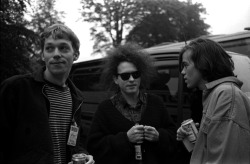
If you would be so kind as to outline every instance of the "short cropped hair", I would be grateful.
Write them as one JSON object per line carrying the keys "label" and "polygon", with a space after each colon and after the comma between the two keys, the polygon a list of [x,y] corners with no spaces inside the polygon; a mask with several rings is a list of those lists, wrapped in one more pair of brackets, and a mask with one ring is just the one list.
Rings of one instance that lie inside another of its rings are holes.
{"label": "short cropped hair", "polygon": [[46,39],[51,36],[55,39],[66,39],[70,41],[71,41],[73,49],[74,49],[75,53],[76,53],[80,54],[79,50],[80,46],[80,42],[78,38],[72,30],[65,25],[61,24],[53,24],[45,29],[40,35],[41,39],[41,48],[43,53],[44,43],[45,45],[45,39]]}
{"label": "short cropped hair", "polygon": [[142,50],[142,47],[141,47],[137,44],[133,42],[130,42],[123,45],[119,45],[119,46],[107,52],[107,56],[104,61],[104,66],[103,71],[101,77],[101,81],[104,88],[113,91],[119,91],[119,87],[114,83],[113,77],[117,75],[118,67],[121,62],[129,62],[133,64],[141,74],[141,82],[140,89],[146,89],[150,84],[150,83],[156,75],[156,72],[153,61],[150,57],[149,54]]}
{"label": "short cropped hair", "polygon": [[181,50],[180,55],[179,61],[179,65],[180,73],[182,70],[182,57],[184,53],[188,50],[191,50],[191,59],[194,63],[195,68],[198,69],[201,74],[202,74],[203,78],[209,82],[222,78],[229,76],[234,76],[233,69],[234,71],[234,63],[230,55],[217,43],[216,42],[209,39],[199,38],[198,38],[192,41],[191,42]]}

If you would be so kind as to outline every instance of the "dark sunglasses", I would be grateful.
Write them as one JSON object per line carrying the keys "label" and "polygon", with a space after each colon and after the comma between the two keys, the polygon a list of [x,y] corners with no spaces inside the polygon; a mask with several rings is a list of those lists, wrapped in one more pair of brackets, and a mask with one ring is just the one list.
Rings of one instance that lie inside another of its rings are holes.
{"label": "dark sunglasses", "polygon": [[124,81],[129,79],[132,74],[132,76],[135,80],[136,79],[140,77],[141,75],[139,71],[134,71],[136,72],[125,73],[117,74],[117,77],[119,75],[120,76],[123,81],[124,79]]}

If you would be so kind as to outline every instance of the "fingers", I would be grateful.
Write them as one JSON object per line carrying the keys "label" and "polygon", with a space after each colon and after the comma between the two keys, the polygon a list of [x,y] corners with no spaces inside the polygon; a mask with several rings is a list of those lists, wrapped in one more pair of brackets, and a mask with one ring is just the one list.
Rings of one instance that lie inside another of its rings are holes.
{"label": "fingers", "polygon": [[96,162],[93,160],[93,156],[91,155],[87,155],[87,163],[85,164],[94,164]]}
{"label": "fingers", "polygon": [[144,130],[143,125],[136,125],[132,127],[131,128],[127,133],[128,138],[130,142],[134,143],[138,142],[142,142],[144,138]]}
{"label": "fingers", "polygon": [[145,140],[152,141],[158,141],[159,139],[159,133],[154,127],[148,126],[144,126],[144,136]]}
{"label": "fingers", "polygon": [[127,133],[128,138],[130,142],[135,143],[139,143],[143,142],[144,139],[150,141],[158,141],[159,139],[159,133],[155,128],[151,126],[136,125],[132,127]]}
{"label": "fingers", "polygon": [[196,128],[199,129],[200,124],[199,123],[195,123]]}
{"label": "fingers", "polygon": [[183,141],[182,140],[187,137],[188,133],[189,132],[185,131],[181,126],[177,131],[177,138],[175,138],[179,141]]}

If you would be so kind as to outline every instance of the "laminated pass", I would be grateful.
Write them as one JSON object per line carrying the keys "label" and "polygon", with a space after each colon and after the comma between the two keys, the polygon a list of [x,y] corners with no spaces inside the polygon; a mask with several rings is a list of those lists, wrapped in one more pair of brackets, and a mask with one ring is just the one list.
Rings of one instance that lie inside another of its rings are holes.
{"label": "laminated pass", "polygon": [[75,125],[71,125],[70,130],[69,136],[68,139],[67,145],[75,146],[76,144],[78,134],[79,130],[79,128]]}

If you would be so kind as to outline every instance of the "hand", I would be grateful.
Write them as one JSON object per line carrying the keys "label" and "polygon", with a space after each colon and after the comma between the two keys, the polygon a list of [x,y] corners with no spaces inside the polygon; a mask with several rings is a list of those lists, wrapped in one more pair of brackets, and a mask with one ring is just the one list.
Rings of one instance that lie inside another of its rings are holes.
{"label": "hand", "polygon": [[91,155],[87,155],[87,163],[85,164],[94,164],[96,162],[93,160],[93,156]]}
{"label": "hand", "polygon": [[180,141],[181,141],[189,135],[189,133],[182,128],[182,126],[178,128],[177,133],[177,140]]}
{"label": "hand", "polygon": [[144,126],[142,125],[136,125],[132,127],[131,128],[127,133],[128,138],[130,142],[134,143],[143,142],[144,136]]}
{"label": "hand", "polygon": [[199,130],[200,123],[199,125],[199,123],[195,123],[196,128]]}
{"label": "hand", "polygon": [[159,140],[159,133],[154,127],[148,126],[144,126],[144,138],[149,141],[154,141],[152,142],[157,141]]}

